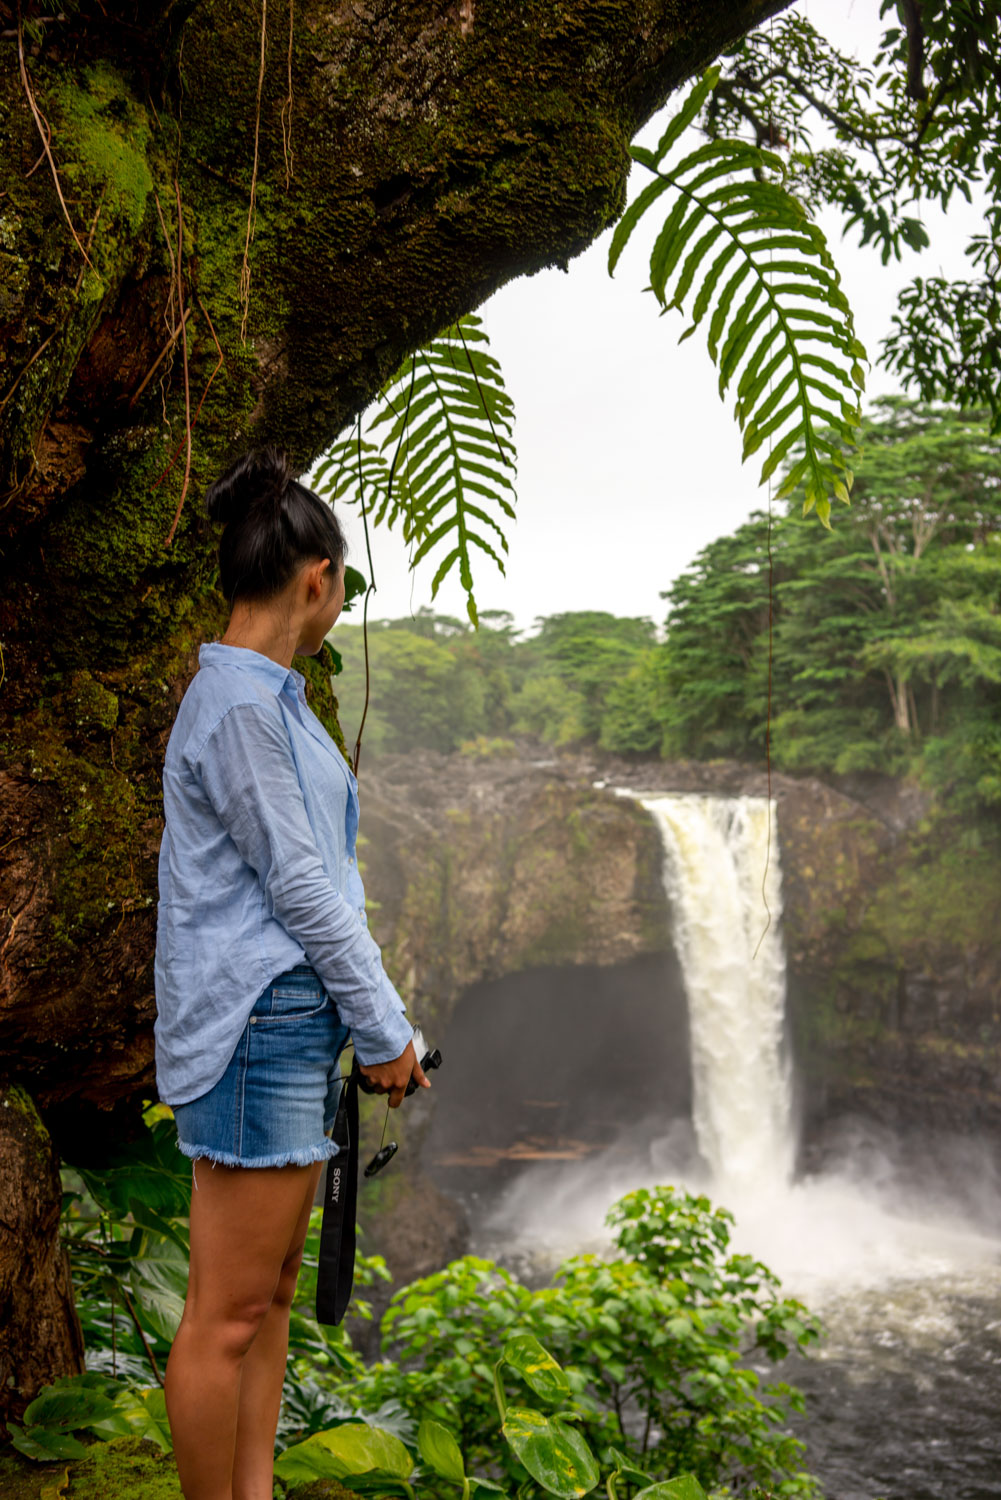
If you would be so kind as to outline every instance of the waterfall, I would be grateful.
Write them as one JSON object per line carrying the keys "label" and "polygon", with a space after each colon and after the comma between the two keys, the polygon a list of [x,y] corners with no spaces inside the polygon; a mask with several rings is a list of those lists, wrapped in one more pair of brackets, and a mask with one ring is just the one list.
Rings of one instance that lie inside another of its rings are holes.
{"label": "waterfall", "polygon": [[640,798],[659,826],[664,848],[664,880],[673,913],[674,939],[687,994],[690,1021],[694,1124],[699,1148],[717,1183],[747,1189],[776,1187],[790,1180],[795,1145],[791,1122],[791,1072],[785,1042],[785,959],[781,933],[781,879],[777,839],[772,837],[765,888],[771,923],[762,896],[770,811],[766,798],[670,794]]}

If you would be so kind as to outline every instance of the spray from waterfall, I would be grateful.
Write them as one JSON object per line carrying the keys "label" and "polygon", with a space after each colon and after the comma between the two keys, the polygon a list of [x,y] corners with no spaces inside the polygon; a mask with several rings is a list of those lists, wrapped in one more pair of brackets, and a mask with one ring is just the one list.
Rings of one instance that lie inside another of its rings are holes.
{"label": "spray from waterfall", "polygon": [[[774,848],[766,866],[769,806],[765,798],[669,794],[640,799],[658,825],[664,848],[664,879],[674,922],[674,940],[688,997],[693,1091],[693,1121],[699,1148],[717,1186],[764,1190],[786,1183],[791,1177],[795,1147],[791,1119],[791,1071],[785,1040],[785,960],[780,926],[782,877]],[[762,897],[762,880],[771,922]]]}

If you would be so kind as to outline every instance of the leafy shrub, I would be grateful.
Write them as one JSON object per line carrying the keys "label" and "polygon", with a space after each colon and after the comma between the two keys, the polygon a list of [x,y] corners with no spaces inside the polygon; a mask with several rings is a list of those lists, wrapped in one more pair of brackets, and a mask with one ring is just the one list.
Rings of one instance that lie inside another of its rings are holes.
{"label": "leafy shrub", "polygon": [[575,1256],[562,1266],[553,1286],[532,1291],[493,1263],[469,1256],[397,1293],[383,1320],[384,1344],[393,1357],[369,1369],[348,1395],[366,1408],[393,1398],[417,1420],[434,1420],[452,1431],[466,1457],[515,1487],[525,1479],[516,1453],[504,1445],[493,1368],[509,1340],[533,1336],[564,1366],[570,1414],[591,1447],[601,1452],[619,1451],[638,1474],[657,1477],[688,1470],[705,1486],[743,1489],[755,1483],[787,1496],[816,1494],[813,1480],[802,1471],[803,1445],[785,1430],[789,1413],[803,1409],[800,1393],[782,1382],[764,1383],[746,1361],[752,1353],[775,1363],[818,1337],[818,1325],[798,1302],[780,1297],[776,1277],[752,1257],[728,1254],[731,1217],[702,1198],[664,1188],[630,1194],[611,1210],[620,1257],[608,1262],[592,1256]]}

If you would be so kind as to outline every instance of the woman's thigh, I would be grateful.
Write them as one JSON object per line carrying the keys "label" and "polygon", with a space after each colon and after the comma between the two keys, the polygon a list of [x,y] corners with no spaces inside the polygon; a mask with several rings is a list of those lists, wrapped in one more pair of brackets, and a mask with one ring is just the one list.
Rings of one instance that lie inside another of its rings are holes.
{"label": "woman's thigh", "polygon": [[249,1331],[267,1312],[287,1259],[301,1247],[321,1164],[275,1168],[238,1168],[216,1165],[204,1160],[197,1163],[191,1210],[191,1258],[186,1318],[244,1324]]}
{"label": "woman's thigh", "polygon": [[174,1108],[181,1150],[201,1165],[203,1157],[228,1166],[259,1169],[307,1165],[327,1159],[337,1148],[324,1135],[332,1123],[341,1076],[337,1059],[349,1035],[316,974],[305,964],[276,978],[259,997],[223,1075],[206,1095]]}

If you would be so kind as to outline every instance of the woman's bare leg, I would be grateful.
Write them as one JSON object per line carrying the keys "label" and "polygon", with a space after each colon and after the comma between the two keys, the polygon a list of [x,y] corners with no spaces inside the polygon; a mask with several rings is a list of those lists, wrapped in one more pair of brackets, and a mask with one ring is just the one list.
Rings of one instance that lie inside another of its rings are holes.
{"label": "woman's bare leg", "polygon": [[309,1218],[322,1163],[312,1168],[305,1199],[281,1268],[271,1305],[243,1362],[233,1476],[233,1500],[272,1500],[274,1440],[280,1409],[288,1352],[289,1316],[308,1228]]}
{"label": "woman's bare leg", "polygon": [[181,1484],[186,1500],[234,1500],[233,1481],[242,1372],[246,1356],[267,1316],[304,1211],[312,1200],[316,1167],[261,1169],[215,1167],[202,1159],[191,1209],[191,1267],[184,1313],[168,1361],[166,1381],[167,1404]]}

